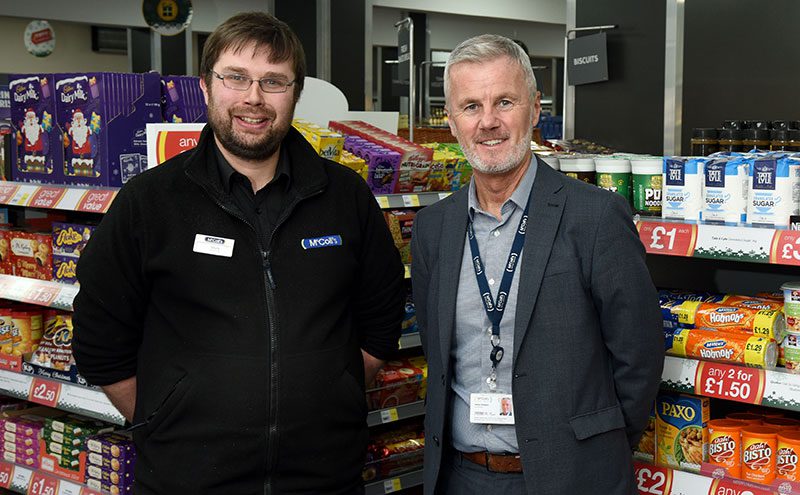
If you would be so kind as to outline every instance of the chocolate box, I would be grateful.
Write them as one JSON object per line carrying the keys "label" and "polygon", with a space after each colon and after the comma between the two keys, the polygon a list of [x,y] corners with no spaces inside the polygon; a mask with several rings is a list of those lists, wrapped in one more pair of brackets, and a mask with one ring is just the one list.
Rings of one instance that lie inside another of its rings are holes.
{"label": "chocolate box", "polygon": [[14,268],[14,275],[42,280],[52,280],[52,238],[50,234],[20,231],[12,231],[10,243],[11,253],[11,258]]}
{"label": "chocolate box", "polygon": [[87,440],[87,448],[89,452],[100,454],[105,457],[116,458],[129,458],[135,456],[135,448],[131,436],[120,432],[108,433],[93,436]]}
{"label": "chocolate box", "polygon": [[71,256],[53,255],[52,272],[52,280],[61,283],[74,285],[78,284],[77,276],[76,272],[77,268],[78,258]]}
{"label": "chocolate box", "polygon": [[63,155],[62,166],[65,183],[86,186],[104,186],[121,187],[131,177],[147,169],[145,123],[161,122],[159,77],[157,73],[135,74],[89,73],[85,74],[55,74],[56,111]]}
{"label": "chocolate box", "polygon": [[173,123],[192,123],[196,122],[203,123],[207,121],[206,113],[207,109],[199,84],[199,77],[189,76],[162,76],[160,82],[162,115],[164,122]]}
{"label": "chocolate box", "polygon": [[15,181],[53,183],[61,183],[64,178],[63,173],[59,166],[63,158],[60,137],[56,124],[56,107],[53,74],[31,74],[29,75],[10,75],[9,89],[11,100],[12,156],[11,178]]}
{"label": "chocolate box", "polygon": [[96,228],[95,225],[54,222],[52,237],[54,255],[71,256],[79,257],[85,248]]}

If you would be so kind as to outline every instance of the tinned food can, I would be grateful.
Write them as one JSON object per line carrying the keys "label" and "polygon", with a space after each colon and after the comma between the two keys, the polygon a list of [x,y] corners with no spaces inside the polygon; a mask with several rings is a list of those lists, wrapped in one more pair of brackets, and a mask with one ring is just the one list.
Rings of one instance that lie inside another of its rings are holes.
{"label": "tinned food can", "polygon": [[766,426],[748,426],[742,429],[742,479],[761,484],[771,484],[776,476],[776,461],[778,428]]}
{"label": "tinned food can", "polygon": [[800,481],[800,473],[798,473],[798,458],[800,455],[800,431],[792,430],[780,432],[777,437],[776,478],[792,481]]}

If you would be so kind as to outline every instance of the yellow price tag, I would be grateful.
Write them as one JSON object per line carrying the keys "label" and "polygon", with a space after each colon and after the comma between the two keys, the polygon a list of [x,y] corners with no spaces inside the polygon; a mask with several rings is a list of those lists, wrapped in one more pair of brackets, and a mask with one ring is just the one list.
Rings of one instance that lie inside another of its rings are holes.
{"label": "yellow price tag", "polygon": [[386,409],[381,411],[381,419],[382,423],[387,423],[397,421],[399,418],[398,413],[396,408],[392,408],[390,409]]}
{"label": "yellow price tag", "polygon": [[409,264],[405,264],[404,267],[404,277],[407,279],[411,278],[410,266]]}
{"label": "yellow price tag", "polygon": [[387,209],[390,207],[389,202],[389,198],[386,196],[376,196],[376,199],[381,209]]}
{"label": "yellow price tag", "polygon": [[415,194],[411,194],[413,195],[403,195],[403,202],[406,207],[419,207],[420,203],[419,196]]}
{"label": "yellow price tag", "polygon": [[384,481],[384,493],[390,493],[402,490],[402,486],[400,478],[394,478],[389,480]]}

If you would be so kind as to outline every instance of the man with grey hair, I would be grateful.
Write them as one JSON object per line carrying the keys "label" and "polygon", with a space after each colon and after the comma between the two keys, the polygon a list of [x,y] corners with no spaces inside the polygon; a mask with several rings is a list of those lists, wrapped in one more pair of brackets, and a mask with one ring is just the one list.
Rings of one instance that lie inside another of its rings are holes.
{"label": "man with grey hair", "polygon": [[[657,295],[644,262],[644,251],[632,222],[629,207],[620,196],[559,174],[531,153],[530,142],[541,108],[528,55],[512,41],[501,36],[483,35],[462,42],[451,54],[445,70],[446,109],[451,129],[474,169],[470,186],[419,212],[415,220],[412,241],[412,284],[422,340],[429,367],[425,428],[426,435],[424,484],[425,494],[539,494],[591,493],[615,495],[635,494],[631,452],[645,426],[659,385],[663,359],[663,339]],[[514,415],[500,415],[504,402],[513,406]]]}

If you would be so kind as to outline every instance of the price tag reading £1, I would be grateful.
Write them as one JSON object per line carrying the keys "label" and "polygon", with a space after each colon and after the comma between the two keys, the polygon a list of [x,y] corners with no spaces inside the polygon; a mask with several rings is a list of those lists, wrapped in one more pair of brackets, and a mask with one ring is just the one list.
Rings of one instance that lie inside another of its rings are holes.
{"label": "price tag reading \u00a31", "polygon": [[697,226],[692,224],[684,224],[664,222],[639,222],[639,233],[640,239],[648,253],[660,254],[676,256],[689,257],[693,255],[697,238]]}
{"label": "price tag reading \u00a31", "polygon": [[753,404],[760,404],[763,396],[765,384],[765,373],[763,369],[747,368],[719,363],[700,361],[698,365],[695,377],[695,393],[699,395]]}
{"label": "price tag reading \u00a31", "polygon": [[55,478],[44,475],[38,471],[34,471],[28,488],[28,495],[58,495],[59,481]]}
{"label": "price tag reading \u00a31", "polygon": [[640,495],[670,495],[672,484],[672,470],[668,468],[636,462],[634,463],[635,471],[635,479],[637,483],[637,490]]}

